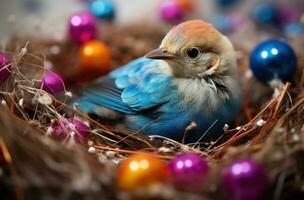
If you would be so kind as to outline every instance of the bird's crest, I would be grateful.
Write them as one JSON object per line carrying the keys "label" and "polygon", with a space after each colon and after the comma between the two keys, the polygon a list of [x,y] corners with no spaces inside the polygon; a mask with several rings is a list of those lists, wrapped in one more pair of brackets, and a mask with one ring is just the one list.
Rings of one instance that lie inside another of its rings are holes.
{"label": "bird's crest", "polygon": [[221,43],[224,36],[218,31],[213,27],[213,25],[206,22],[202,20],[191,20],[182,23],[172,28],[166,36],[162,42],[161,46],[169,48],[180,48],[184,46],[188,46],[192,44],[203,46],[205,48],[212,48],[215,52],[221,50],[224,44]]}

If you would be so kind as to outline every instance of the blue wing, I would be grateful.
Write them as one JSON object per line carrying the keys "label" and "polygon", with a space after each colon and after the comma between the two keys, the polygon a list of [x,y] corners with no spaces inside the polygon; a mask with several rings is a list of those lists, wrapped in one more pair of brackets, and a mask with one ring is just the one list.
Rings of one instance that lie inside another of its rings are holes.
{"label": "blue wing", "polygon": [[117,111],[127,114],[137,114],[152,109],[161,105],[168,101],[174,93],[174,89],[172,85],[172,79],[169,75],[165,74],[162,65],[165,65],[164,61],[156,60],[152,60],[144,58],[140,58],[112,72],[107,76],[99,79],[87,88],[85,90],[81,100],[93,108],[93,105],[105,107]]}

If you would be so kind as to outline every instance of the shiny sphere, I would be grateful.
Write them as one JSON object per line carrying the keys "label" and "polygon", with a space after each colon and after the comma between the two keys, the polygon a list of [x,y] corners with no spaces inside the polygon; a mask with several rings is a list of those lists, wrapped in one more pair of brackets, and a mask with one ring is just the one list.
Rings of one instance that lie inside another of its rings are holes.
{"label": "shiny sphere", "polygon": [[100,19],[104,20],[111,21],[115,18],[115,8],[112,1],[110,0],[94,0],[91,5],[90,8],[90,10],[92,14]]}
{"label": "shiny sphere", "polygon": [[110,71],[111,63],[111,56],[110,51],[106,44],[96,40],[93,40],[82,45],[79,50],[79,57],[80,65],[82,69],[82,71],[89,72],[93,72],[99,75],[103,75],[109,72]]}
{"label": "shiny sphere", "polygon": [[252,52],[250,56],[250,66],[252,71],[256,78],[265,83],[269,83],[273,80],[278,79],[284,82],[288,81],[292,81],[297,67],[297,59],[295,53],[288,43],[283,41],[275,39],[271,39],[263,42],[258,45]]}
{"label": "shiny sphere", "polygon": [[233,199],[242,200],[254,200],[261,196],[265,190],[267,186],[268,179],[266,171],[262,165],[254,161],[247,159],[243,159],[234,162],[225,169],[222,176],[221,182],[222,184],[222,188],[228,195],[233,197]]}
{"label": "shiny sphere", "polygon": [[137,153],[130,156],[126,159],[121,162],[118,169],[117,182],[118,188],[122,190],[131,192],[143,187],[147,187],[156,184],[161,184],[167,182],[168,176],[168,171],[165,163],[161,160],[155,157],[154,155],[146,153]]}
{"label": "shiny sphere", "polygon": [[91,13],[87,12],[81,12],[72,15],[69,20],[69,24],[68,31],[70,40],[76,43],[81,44],[87,42],[96,38],[97,32],[97,23],[95,18]]}
{"label": "shiny sphere", "polygon": [[163,1],[160,7],[160,15],[163,20],[169,23],[175,24],[180,22],[184,17],[184,12],[182,6],[175,0],[167,0]]}
{"label": "shiny sphere", "polygon": [[185,13],[189,13],[193,11],[195,6],[193,0],[176,0],[177,2],[181,7],[184,12]]}
{"label": "shiny sphere", "polygon": [[207,162],[200,156],[196,154],[192,153],[185,153],[183,154],[178,156],[172,160],[169,164],[169,169],[172,181],[177,188],[190,191],[197,190],[201,189],[203,183],[206,178],[209,171],[209,168]]}
{"label": "shiny sphere", "polygon": [[213,25],[221,32],[224,32],[225,33],[233,31],[233,27],[234,29],[232,22],[228,16],[219,14],[220,15],[213,16],[210,20]]}
{"label": "shiny sphere", "polygon": [[55,123],[51,126],[52,130],[52,136],[59,139],[64,140],[71,138],[78,143],[80,143],[85,142],[90,134],[90,128],[84,123],[79,120],[74,118],[71,118],[66,120],[58,120],[60,121]]}
{"label": "shiny sphere", "polygon": [[11,73],[10,68],[10,62],[8,58],[5,53],[0,52],[0,81],[4,81],[6,80],[10,77]]}
{"label": "shiny sphere", "polygon": [[232,31],[236,31],[237,30],[246,24],[248,19],[246,19],[246,16],[241,14],[241,13],[236,12],[232,12],[226,17],[228,17],[229,25],[230,23],[230,28]]}
{"label": "shiny sphere", "polygon": [[55,95],[59,93],[61,93],[65,90],[65,86],[63,77],[60,75],[53,72],[49,72],[45,74],[42,80],[42,89],[47,92],[53,95]]}
{"label": "shiny sphere", "polygon": [[280,25],[283,26],[289,23],[296,23],[300,21],[301,15],[302,14],[300,9],[297,6],[291,5],[286,4],[286,5],[280,7],[279,12],[279,17],[278,15]]}
{"label": "shiny sphere", "polygon": [[278,21],[278,9],[273,5],[269,3],[260,3],[254,8],[253,15],[256,22],[263,24],[276,24]]}
{"label": "shiny sphere", "polygon": [[283,29],[283,32],[286,37],[301,37],[303,35],[304,31],[304,25],[299,23],[288,23],[290,24],[286,24]]}
{"label": "shiny sphere", "polygon": [[236,3],[238,0],[216,0],[217,4],[224,7],[230,6]]}

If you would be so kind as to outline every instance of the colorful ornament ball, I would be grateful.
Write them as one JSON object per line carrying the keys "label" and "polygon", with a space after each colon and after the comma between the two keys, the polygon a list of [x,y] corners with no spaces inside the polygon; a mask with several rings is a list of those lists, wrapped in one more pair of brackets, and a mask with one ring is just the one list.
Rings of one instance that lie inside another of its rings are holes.
{"label": "colorful ornament ball", "polygon": [[216,0],[217,4],[223,7],[227,7],[232,5],[236,3],[238,0]]}
{"label": "colorful ornament ball", "polygon": [[10,67],[10,62],[6,54],[2,52],[0,52],[0,81],[4,81],[8,79],[9,78],[11,74]]}
{"label": "colorful ornament ball", "polygon": [[279,12],[276,6],[272,4],[267,2],[264,2],[259,4],[254,8],[253,12],[253,16],[256,22],[260,23],[261,24],[270,24],[277,25],[278,21]]}
{"label": "colorful ornament ball", "polygon": [[111,70],[111,56],[110,51],[106,44],[102,42],[95,40],[93,40],[82,45],[79,50],[79,58],[80,64],[82,71],[87,72],[93,72],[99,75],[103,75],[107,73]]}
{"label": "colorful ornament ball", "polygon": [[194,10],[195,6],[195,5],[193,1],[194,0],[176,0],[177,2],[181,7],[184,13],[190,13]]}
{"label": "colorful ornament ball", "polygon": [[234,29],[232,22],[229,17],[225,15],[220,14],[218,15],[213,16],[210,20],[213,25],[220,31],[225,33],[232,32]]}
{"label": "colorful ornament ball", "polygon": [[279,80],[282,82],[293,81],[294,75],[296,71],[297,67],[297,59],[294,51],[291,46],[287,43],[281,40],[275,39],[271,39],[258,44],[252,52],[250,56],[250,66],[253,73],[257,79],[264,83],[269,83],[274,80]]}
{"label": "colorful ornament ball", "polygon": [[167,165],[161,160],[151,154],[145,153],[136,153],[121,162],[118,169],[117,182],[118,188],[124,191],[133,192],[139,189],[147,187],[153,185],[158,184],[162,184],[168,181],[168,172]]}
{"label": "colorful ornament ball", "polygon": [[262,195],[265,190],[267,186],[268,179],[266,171],[262,165],[256,162],[249,159],[243,159],[234,162],[230,165],[223,171],[223,175],[221,180],[222,188],[228,195],[233,197],[233,199],[242,200],[253,200],[257,199]]}
{"label": "colorful ornament ball", "polygon": [[300,21],[301,15],[302,13],[300,9],[296,6],[291,4],[292,5],[287,4],[283,4],[279,9],[278,19],[281,26],[283,26],[290,23],[296,23]]}
{"label": "colorful ornament ball", "polygon": [[80,12],[72,15],[69,20],[69,28],[68,28],[70,40],[76,43],[81,44],[87,42],[96,38],[97,32],[97,23],[95,17],[89,12]]}
{"label": "colorful ornament ball", "polygon": [[90,10],[92,14],[100,19],[108,21],[111,21],[115,19],[115,7],[112,1],[110,0],[95,0],[91,3]]}
{"label": "colorful ornament ball", "polygon": [[228,20],[231,27],[231,30],[234,31],[238,30],[247,23],[248,19],[247,19],[246,15],[243,14],[239,12],[232,12],[227,16],[228,18]]}
{"label": "colorful ornament ball", "polygon": [[200,190],[201,189],[204,182],[205,181],[209,171],[209,168],[207,162],[200,156],[196,154],[192,153],[185,153],[183,154],[178,156],[172,160],[169,164],[169,169],[172,181],[176,187],[183,190],[192,191]]}
{"label": "colorful ornament ball", "polygon": [[70,138],[74,139],[75,142],[80,143],[81,143],[85,142],[90,134],[90,129],[86,124],[79,120],[74,118],[69,118],[71,119],[60,120],[52,125],[51,127],[52,129],[52,136],[53,136],[61,140],[65,140]]}
{"label": "colorful ornament ball", "polygon": [[287,37],[301,37],[303,35],[304,31],[304,25],[300,23],[290,23],[286,24],[283,28],[283,34]]}
{"label": "colorful ornament ball", "polygon": [[184,17],[184,11],[182,6],[175,0],[167,0],[163,1],[160,7],[160,15],[162,19],[166,22],[173,24],[179,23]]}
{"label": "colorful ornament ball", "polygon": [[42,89],[47,92],[53,95],[55,95],[61,93],[65,91],[65,85],[64,80],[62,76],[56,73],[52,72],[49,72],[45,74],[42,80]]}

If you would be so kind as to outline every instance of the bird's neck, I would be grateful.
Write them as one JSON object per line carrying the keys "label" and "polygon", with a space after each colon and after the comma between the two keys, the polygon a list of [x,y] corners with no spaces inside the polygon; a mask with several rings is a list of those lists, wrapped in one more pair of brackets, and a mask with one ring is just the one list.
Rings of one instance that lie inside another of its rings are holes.
{"label": "bird's neck", "polygon": [[241,95],[241,91],[239,79],[238,77],[226,75],[217,76],[213,75],[202,78],[195,78],[191,79],[187,78],[177,78],[173,81],[178,90],[179,96],[182,99],[181,104],[182,109],[192,109],[195,111],[200,112],[204,111],[206,114],[214,112],[220,108],[224,104],[230,101],[237,100]]}

